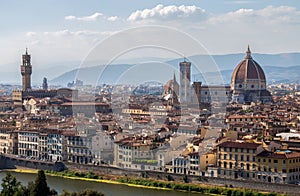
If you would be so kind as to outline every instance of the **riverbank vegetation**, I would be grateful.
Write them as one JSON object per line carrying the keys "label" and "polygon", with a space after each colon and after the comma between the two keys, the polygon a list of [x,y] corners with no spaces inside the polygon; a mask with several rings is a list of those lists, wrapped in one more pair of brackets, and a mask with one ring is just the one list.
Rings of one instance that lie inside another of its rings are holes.
{"label": "riverbank vegetation", "polygon": [[[126,177],[128,176],[110,178],[109,176],[100,176],[90,171],[86,173],[85,172],[71,171],[66,170],[62,172],[46,171],[48,174],[57,176],[66,177],[74,177],[80,179],[93,179],[96,181],[101,181],[105,180],[105,182],[109,182],[113,183],[116,182],[124,184],[141,186],[142,187],[152,187],[160,189],[173,190],[192,192],[214,195],[238,196],[282,196],[285,194],[274,193],[270,193],[262,192],[246,189],[227,187],[215,186],[204,184],[199,184],[187,183],[187,180],[181,183],[181,182],[170,180],[171,181],[157,180],[148,178],[144,178]],[[166,176],[166,179],[171,179],[170,177]]]}
{"label": "riverbank vegetation", "polygon": [[[29,182],[27,186],[23,186],[19,181],[17,181],[16,177],[10,174],[12,173],[8,172],[7,172],[6,176],[2,179],[2,184],[1,182],[2,189],[0,193],[0,196],[58,196],[58,192],[54,189],[50,189],[47,184],[46,176],[43,170],[39,170],[37,174],[37,176],[34,182]],[[63,193],[59,196],[103,196],[105,195],[101,193],[94,190],[92,190],[87,189],[79,192],[71,192],[63,191]]]}

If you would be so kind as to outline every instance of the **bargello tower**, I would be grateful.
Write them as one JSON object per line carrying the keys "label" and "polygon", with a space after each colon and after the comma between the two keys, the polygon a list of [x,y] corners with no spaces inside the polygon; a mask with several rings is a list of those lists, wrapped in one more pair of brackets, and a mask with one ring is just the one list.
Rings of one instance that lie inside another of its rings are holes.
{"label": "bargello tower", "polygon": [[28,53],[27,48],[25,54],[22,55],[22,65],[19,67],[21,67],[22,83],[22,90],[25,91],[31,90],[31,76],[32,72],[31,57]]}

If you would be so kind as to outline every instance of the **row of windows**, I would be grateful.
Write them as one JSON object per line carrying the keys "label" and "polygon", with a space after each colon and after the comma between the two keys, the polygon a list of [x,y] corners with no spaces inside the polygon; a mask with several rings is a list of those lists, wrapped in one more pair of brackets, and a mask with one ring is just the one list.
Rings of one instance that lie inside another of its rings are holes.
{"label": "row of windows", "polygon": [[[246,164],[242,163],[240,164],[237,162],[234,163],[232,162],[227,163],[229,162],[220,162],[218,163],[219,167],[220,167],[232,169],[237,169],[237,168],[245,170],[250,170],[251,168],[251,164]],[[252,164],[252,170],[255,170],[256,169],[256,165],[254,164]]]}
{"label": "row of windows", "polygon": [[190,164],[199,164],[199,161],[190,161]]}
{"label": "row of windows", "polygon": [[90,156],[91,152],[87,149],[77,148],[69,148],[68,151],[70,153],[75,153],[80,154],[78,153],[85,154],[89,154]]}
{"label": "row of windows", "polygon": [[255,154],[256,153],[256,149],[250,149],[236,148],[228,147],[228,148],[226,147],[224,147],[219,149],[222,150],[222,148],[224,152],[228,152],[226,151],[231,152],[240,152],[245,153],[243,152],[247,153],[251,153]]}
{"label": "row of windows", "polygon": [[195,166],[191,166],[190,169],[193,170],[197,170],[195,171],[199,170],[199,167]]}
{"label": "row of windows", "polygon": [[19,155],[30,156],[36,156],[37,158],[38,154],[38,151],[31,151],[19,149]]}
{"label": "row of windows", "polygon": [[[236,119],[238,118],[234,118],[229,120],[231,121],[229,122],[234,122],[232,121],[237,122],[238,121],[243,122],[241,121],[253,122],[254,119],[252,118],[240,118]],[[260,117],[259,119],[257,118],[256,118],[256,120],[261,121]]]}
{"label": "row of windows", "polygon": [[123,161],[130,162],[131,162],[131,158],[129,158],[125,157],[127,158],[123,157]]}
{"label": "row of windows", "polygon": [[227,155],[229,154],[224,154],[223,157],[222,156],[222,154],[219,154],[219,159],[221,160],[223,158],[225,160],[229,160],[244,161],[248,161],[248,162],[250,161],[255,162],[255,160],[256,160],[254,156],[252,156],[252,159],[250,155],[240,155],[234,154],[236,155],[231,154]]}
{"label": "row of windows", "polygon": [[35,149],[39,148],[38,147],[38,145],[36,144],[20,143],[19,144],[19,148]]}
{"label": "row of windows", "polygon": [[[218,91],[210,92],[212,91],[208,92],[206,91],[203,93],[206,95],[210,94],[214,94],[217,95],[218,93],[222,95],[224,95],[224,91]],[[227,95],[230,93],[226,91],[225,90],[225,94]]]}
{"label": "row of windows", "polygon": [[[148,156],[152,154],[147,152],[142,151],[136,152],[138,151],[134,151],[134,155],[137,156],[143,156],[141,157],[146,156]],[[119,149],[119,154],[127,155],[131,156],[131,151],[128,152],[128,151],[123,152],[125,151],[120,151]]]}
{"label": "row of windows", "polygon": [[73,142],[75,141],[71,142],[73,141],[68,141],[67,144],[69,145],[82,146],[86,146],[87,145],[86,142],[81,141],[77,141]]}
{"label": "row of windows", "polygon": [[19,136],[19,141],[23,141],[34,142],[38,142],[38,137],[29,137],[21,136],[20,138]]}
{"label": "row of windows", "polygon": [[[238,87],[241,88],[244,86],[241,84],[240,83]],[[254,88],[256,86],[252,84],[251,87],[252,88]],[[261,89],[262,88],[265,86],[261,85]],[[257,87],[259,87],[258,85]],[[247,88],[247,85],[246,86]]]}
{"label": "row of windows", "polygon": [[[278,160],[276,159],[275,158],[272,162],[272,159],[262,159],[258,158],[258,162],[267,162],[268,161],[270,163],[274,162],[272,163],[278,163]],[[300,162],[300,161],[299,157],[298,159],[292,159],[288,161],[289,160],[282,160],[282,163],[285,164],[288,162],[291,163],[296,163]]]}
{"label": "row of windows", "polygon": [[136,147],[124,146],[120,145],[119,148],[128,149],[138,149],[138,147]]}

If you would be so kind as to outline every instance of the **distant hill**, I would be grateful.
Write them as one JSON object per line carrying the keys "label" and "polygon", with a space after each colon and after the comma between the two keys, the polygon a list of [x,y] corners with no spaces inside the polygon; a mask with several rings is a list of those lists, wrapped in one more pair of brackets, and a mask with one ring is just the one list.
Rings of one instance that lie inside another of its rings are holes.
{"label": "distant hill", "polygon": [[[268,83],[283,81],[298,81],[300,77],[300,53],[287,53],[283,54],[252,54],[253,58],[260,64],[265,71]],[[69,82],[74,80],[77,78],[84,81],[85,84],[113,83],[126,71],[134,67],[134,64],[115,64],[109,66],[104,70],[104,66],[99,65],[90,67],[75,69],[62,74],[56,77],[49,82],[52,84],[58,84],[65,85]],[[197,55],[189,57],[187,59],[198,64],[206,69],[200,71],[202,72],[208,72],[205,77],[214,77],[219,71],[223,77],[224,83],[229,84],[230,82],[232,72],[236,65],[244,58],[245,54],[228,54],[226,55],[214,55],[210,56],[206,55]],[[138,72],[132,77],[136,77],[136,82],[145,82],[145,75],[158,75],[162,73],[155,69],[149,69],[144,75],[140,72]],[[178,70],[178,63],[184,59],[176,59],[169,61],[164,62],[170,65],[174,70]],[[192,67],[193,80],[204,81],[203,77],[195,69],[195,67]],[[211,72],[209,69],[213,61],[215,61],[218,70],[213,69]],[[172,72],[169,76],[165,76],[164,81],[171,79]],[[100,74],[104,72],[106,74]]]}
{"label": "distant hill", "polygon": [[73,81],[77,78],[84,81],[84,83],[88,84],[105,83],[114,83],[122,73],[131,67],[133,65],[125,64],[114,64],[106,67],[99,65],[100,66],[96,66],[81,68],[75,69],[71,71],[69,71],[55,78],[50,81],[51,84],[56,84],[65,85],[69,82]]}

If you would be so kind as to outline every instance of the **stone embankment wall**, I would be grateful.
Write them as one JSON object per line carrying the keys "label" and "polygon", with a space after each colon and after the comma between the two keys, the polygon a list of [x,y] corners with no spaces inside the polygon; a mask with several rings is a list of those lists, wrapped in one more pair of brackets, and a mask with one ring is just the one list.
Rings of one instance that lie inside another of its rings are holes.
{"label": "stone embankment wall", "polygon": [[[146,171],[130,170],[122,169],[110,166],[103,166],[83,165],[67,163],[64,164],[60,163],[46,163],[38,161],[23,159],[15,157],[6,156],[0,155],[0,169],[14,169],[20,167],[25,167],[35,169],[51,170],[60,171],[67,168],[67,169],[80,171],[85,172],[92,171],[97,174],[102,175],[114,175],[123,176],[144,177],[149,178],[166,180],[169,174],[175,181],[179,182],[183,182],[183,175],[179,174],[174,174],[166,173],[158,171]],[[213,178],[193,176],[188,176],[189,181],[194,183],[216,185],[225,185],[240,188],[254,189],[256,190],[272,192],[286,193],[290,195],[300,195],[300,186],[296,185],[283,184],[279,184],[259,182],[246,180],[240,180],[217,178]]]}
{"label": "stone embankment wall", "polygon": [[[255,189],[255,190],[271,192],[286,193],[290,195],[294,195],[296,196],[300,195],[300,186],[296,185],[284,184],[279,184],[259,182],[255,181],[244,180],[240,180],[217,178],[205,177],[193,176],[189,176],[188,178],[190,182],[196,183],[203,184],[230,186],[238,188]],[[89,166],[74,164],[66,164],[66,167],[72,170],[85,171],[92,171],[95,173],[105,175],[133,176],[138,177],[150,177],[150,178],[166,180],[168,178],[165,176],[170,175],[176,182],[183,182],[183,175],[179,174],[174,174],[166,173],[158,171],[140,171],[128,170],[107,166]]]}
{"label": "stone embankment wall", "polygon": [[13,156],[4,155],[0,155],[0,169],[13,169],[20,168],[20,167],[36,169],[47,170],[61,171],[65,169],[66,169],[63,163],[57,162],[56,163],[39,161],[35,160],[31,160],[23,158],[21,158]]}

